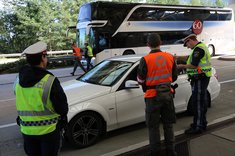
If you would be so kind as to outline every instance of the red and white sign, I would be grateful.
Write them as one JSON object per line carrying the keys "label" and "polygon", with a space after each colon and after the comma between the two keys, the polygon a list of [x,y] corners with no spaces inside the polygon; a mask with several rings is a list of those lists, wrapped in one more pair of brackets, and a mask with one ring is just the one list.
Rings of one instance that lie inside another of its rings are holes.
{"label": "red and white sign", "polygon": [[201,20],[197,19],[193,22],[192,27],[193,34],[194,33],[197,35],[201,33],[203,28],[203,24]]}

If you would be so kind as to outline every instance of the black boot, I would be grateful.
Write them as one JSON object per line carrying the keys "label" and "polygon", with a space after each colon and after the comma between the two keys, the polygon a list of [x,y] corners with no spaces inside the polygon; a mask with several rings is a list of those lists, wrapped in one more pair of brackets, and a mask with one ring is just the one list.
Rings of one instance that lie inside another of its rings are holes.
{"label": "black boot", "polygon": [[177,153],[173,150],[166,150],[166,156],[177,156]]}

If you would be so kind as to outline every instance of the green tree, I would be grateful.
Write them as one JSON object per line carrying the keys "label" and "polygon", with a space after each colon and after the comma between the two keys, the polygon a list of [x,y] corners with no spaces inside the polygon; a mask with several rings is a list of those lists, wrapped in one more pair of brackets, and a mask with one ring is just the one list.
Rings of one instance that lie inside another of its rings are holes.
{"label": "green tree", "polygon": [[201,4],[201,0],[191,0],[191,5],[196,6],[200,6]]}
{"label": "green tree", "polygon": [[[0,21],[5,24],[6,31],[8,35],[8,42],[2,38],[7,39],[2,35],[5,34],[1,32],[0,40],[4,45],[11,45],[14,44],[16,48],[15,47],[15,52],[20,52],[24,49],[29,45],[39,40],[42,40],[48,43],[48,49],[54,50],[58,50],[67,49],[71,47],[66,44],[66,28],[71,25],[76,25],[78,11],[81,4],[82,4],[88,1],[70,0],[17,0],[8,1],[12,6],[13,11],[8,14],[4,13],[1,17]],[[1,31],[5,30],[3,25],[0,26]],[[10,51],[9,49],[13,49],[13,47],[9,46],[8,49]],[[13,18],[5,18],[8,16]],[[2,19],[10,19],[7,21]]]}
{"label": "green tree", "polygon": [[216,3],[216,6],[220,7],[224,7],[224,5],[223,0],[216,0],[215,5]]}

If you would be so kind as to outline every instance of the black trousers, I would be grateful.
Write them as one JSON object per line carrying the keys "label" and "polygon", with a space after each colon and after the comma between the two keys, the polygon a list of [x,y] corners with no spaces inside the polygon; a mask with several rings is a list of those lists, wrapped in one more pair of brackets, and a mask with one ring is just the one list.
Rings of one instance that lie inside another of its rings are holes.
{"label": "black trousers", "polygon": [[160,131],[159,127],[160,125],[160,121],[162,121],[163,125],[164,134],[166,149],[170,151],[175,151],[175,147],[174,143],[175,139],[174,134],[173,125],[176,121],[175,110],[172,94],[168,96],[164,95],[161,97],[157,96],[152,98],[145,98],[146,108],[145,110],[146,114],[146,124],[148,128],[149,135],[150,149],[151,155],[160,155],[161,147],[160,135]]}
{"label": "black trousers", "polygon": [[33,135],[27,135],[23,134],[24,143],[24,147],[25,153],[29,156],[58,156],[62,145],[62,138],[61,133],[58,129],[48,134],[44,135],[37,136]]}
{"label": "black trousers", "polygon": [[87,60],[87,72],[90,68],[91,67],[92,69],[93,65],[91,63],[91,59],[93,58],[88,56],[86,60]]}
{"label": "black trousers", "polygon": [[76,57],[74,57],[74,66],[72,74],[73,73],[74,74],[78,66],[85,72],[86,72],[86,70],[83,66],[80,60],[80,58]]}
{"label": "black trousers", "polygon": [[207,88],[210,80],[210,77],[204,77],[200,79],[195,79],[191,80],[192,95],[193,105],[193,128],[198,129],[202,129],[202,130],[206,128],[207,126],[207,121],[206,116],[208,104],[207,102],[208,102]]}

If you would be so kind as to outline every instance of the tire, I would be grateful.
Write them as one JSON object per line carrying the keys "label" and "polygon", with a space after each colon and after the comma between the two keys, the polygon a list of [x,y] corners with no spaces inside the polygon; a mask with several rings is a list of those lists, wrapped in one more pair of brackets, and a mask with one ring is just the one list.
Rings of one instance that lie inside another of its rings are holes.
{"label": "tire", "polygon": [[215,56],[215,49],[213,45],[208,45],[208,49],[211,56]]}
{"label": "tire", "polygon": [[127,50],[125,51],[124,51],[123,55],[132,55],[136,53],[132,50]]}
{"label": "tire", "polygon": [[99,140],[101,136],[104,131],[104,122],[102,118],[97,114],[93,112],[84,112],[80,114],[79,114],[72,119],[69,123],[68,128],[66,132],[68,139],[69,143],[70,143],[76,148],[84,148],[90,146],[94,144]]}
{"label": "tire", "polygon": [[[192,96],[191,96],[188,102],[187,109],[187,114],[191,116],[192,114],[193,116],[193,109]],[[207,100],[208,108],[211,108],[211,97],[209,92],[207,89],[207,96],[208,102]]]}

